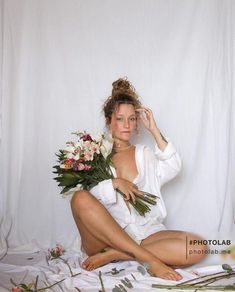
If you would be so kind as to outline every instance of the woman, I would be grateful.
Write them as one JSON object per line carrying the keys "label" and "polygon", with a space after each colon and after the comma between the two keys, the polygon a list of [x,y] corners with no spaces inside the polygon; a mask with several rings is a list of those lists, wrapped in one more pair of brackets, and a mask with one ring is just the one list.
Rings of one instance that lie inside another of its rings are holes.
{"label": "woman", "polygon": [[[89,271],[115,260],[135,260],[147,266],[150,274],[164,279],[179,280],[183,277],[172,268],[179,267],[185,267],[197,263],[204,258],[206,246],[193,245],[194,252],[190,255],[186,246],[189,241],[200,239],[195,235],[184,232],[167,230],[163,224],[166,213],[165,207],[160,192],[160,187],[165,183],[177,175],[181,167],[181,161],[173,145],[163,137],[155,122],[152,111],[142,106],[132,85],[126,79],[119,79],[113,83],[112,95],[107,100],[104,105],[104,112],[107,125],[114,139],[112,159],[114,166],[114,179],[101,182],[89,192],[84,190],[75,192],[71,201],[72,212],[81,237],[82,246],[89,257],[83,262],[82,267]],[[140,216],[133,208],[129,202],[137,196],[144,196],[141,190],[158,195],[157,205],[151,207],[151,211],[145,216]],[[143,124],[155,140],[156,144],[155,152],[143,145],[132,145],[130,141],[137,128],[139,122]],[[125,199],[114,190],[118,189],[125,195]]]}

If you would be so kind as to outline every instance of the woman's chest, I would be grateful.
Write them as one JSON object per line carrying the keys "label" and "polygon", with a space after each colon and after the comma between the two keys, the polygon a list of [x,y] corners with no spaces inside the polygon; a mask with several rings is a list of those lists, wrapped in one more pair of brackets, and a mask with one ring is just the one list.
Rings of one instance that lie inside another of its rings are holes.
{"label": "woman's chest", "polygon": [[112,160],[114,165],[117,177],[125,179],[132,182],[137,176],[138,175],[138,171],[136,163],[135,153],[135,149],[133,149],[130,151],[117,153],[113,156]]}

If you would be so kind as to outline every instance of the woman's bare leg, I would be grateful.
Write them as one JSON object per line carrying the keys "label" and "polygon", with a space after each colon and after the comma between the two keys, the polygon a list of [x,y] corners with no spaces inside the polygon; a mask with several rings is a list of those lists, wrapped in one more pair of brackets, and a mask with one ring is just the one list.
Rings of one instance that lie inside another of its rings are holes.
{"label": "woman's bare leg", "polygon": [[[140,246],[134,241],[122,229],[112,217],[103,205],[92,195],[86,191],[80,191],[75,193],[71,201],[71,206],[74,218],[80,233],[83,247],[88,254],[94,254],[106,247],[111,247],[119,251],[123,252],[132,257],[141,263],[148,263],[150,266],[149,270],[152,274],[161,278],[173,280],[181,280],[181,275],[163,263],[149,251]],[[91,242],[86,238],[83,237],[85,230],[95,238],[95,241]]]}
{"label": "woman's bare leg", "polygon": [[122,260],[134,260],[134,258],[127,254],[109,247],[91,234],[79,219],[77,217],[77,227],[78,227],[82,243],[82,246],[86,246],[85,251],[86,249],[86,253],[90,256],[82,263],[82,268],[89,271],[93,270],[108,263],[112,262],[112,261],[121,259]]}
{"label": "woman's bare leg", "polygon": [[193,253],[192,248],[189,243],[192,241],[197,242],[203,239],[194,234],[181,231],[165,230],[156,233],[143,240],[141,244],[144,248],[150,251],[166,264],[173,267],[185,267],[193,265],[203,260],[206,256],[206,250],[209,248],[205,245],[201,245],[197,244],[193,245]]}
{"label": "woman's bare leg", "polygon": [[[207,246],[194,244],[192,253],[189,252],[192,251],[192,246],[189,245],[190,240],[201,240],[201,238],[193,234],[180,231],[160,231],[150,236],[141,242],[141,246],[148,250],[164,263],[170,266],[174,267],[181,268],[195,264],[201,261],[206,255]],[[109,248],[106,252],[102,253],[98,253],[88,258],[85,262],[88,267],[92,267],[93,269],[108,263],[114,260],[130,260],[134,258],[129,257],[128,259],[125,254],[116,250]]]}

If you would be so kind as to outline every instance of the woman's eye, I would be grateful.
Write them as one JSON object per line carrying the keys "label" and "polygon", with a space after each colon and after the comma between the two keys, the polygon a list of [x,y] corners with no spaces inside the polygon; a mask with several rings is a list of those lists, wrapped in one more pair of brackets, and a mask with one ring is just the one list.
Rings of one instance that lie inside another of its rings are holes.
{"label": "woman's eye", "polygon": [[134,118],[130,118],[131,121],[136,121],[136,117],[132,117]]}
{"label": "woman's eye", "polygon": [[[135,117],[128,118],[129,121],[134,122],[137,120],[136,117]],[[117,121],[124,121],[124,118],[120,117],[116,118]]]}

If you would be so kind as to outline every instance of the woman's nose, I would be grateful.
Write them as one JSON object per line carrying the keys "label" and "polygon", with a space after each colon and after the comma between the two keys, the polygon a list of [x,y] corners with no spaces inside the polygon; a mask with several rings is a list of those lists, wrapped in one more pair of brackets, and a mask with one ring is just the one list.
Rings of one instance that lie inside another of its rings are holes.
{"label": "woman's nose", "polygon": [[125,120],[124,122],[124,126],[125,128],[129,128],[130,125],[129,120]]}

